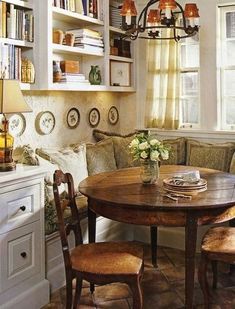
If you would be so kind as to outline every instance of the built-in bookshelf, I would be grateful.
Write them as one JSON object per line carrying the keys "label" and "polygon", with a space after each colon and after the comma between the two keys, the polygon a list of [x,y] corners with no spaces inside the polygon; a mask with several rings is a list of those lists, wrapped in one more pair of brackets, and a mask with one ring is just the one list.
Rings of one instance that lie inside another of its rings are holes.
{"label": "built-in bookshelf", "polygon": [[22,89],[30,89],[30,85],[27,82],[26,78],[22,79],[22,67],[23,69],[22,60],[23,58],[23,63],[28,62],[32,68],[34,59],[33,49],[34,47],[34,7],[32,2],[21,1],[17,0],[2,0],[0,3],[0,70],[0,78],[18,79],[19,81],[23,81],[22,85]]}
{"label": "built-in bookshelf", "polygon": [[[20,62],[20,54],[22,59],[26,57],[33,63],[35,71],[35,84],[22,84],[22,89],[43,90],[84,91],[124,91],[129,92],[135,90],[135,53],[134,42],[128,42],[128,40],[122,40],[125,34],[117,24],[110,24],[110,6],[103,0],[89,1],[91,0],[35,1],[5,0],[0,3],[6,3],[8,7],[13,7],[22,13],[27,14],[30,12],[33,21],[32,32],[30,36],[22,36],[22,39],[10,38],[4,37],[0,38],[0,44],[8,45],[13,47],[8,47],[18,60],[12,62]],[[92,66],[98,66],[101,78],[100,84],[91,84],[89,81],[89,73]],[[117,43],[121,46],[117,54],[111,53],[111,47]],[[123,70],[124,75],[128,77],[123,80],[114,75]],[[62,70],[61,63],[66,63]],[[16,70],[19,76],[20,69]],[[13,59],[12,55],[8,58]],[[108,4],[113,1],[109,0]]]}

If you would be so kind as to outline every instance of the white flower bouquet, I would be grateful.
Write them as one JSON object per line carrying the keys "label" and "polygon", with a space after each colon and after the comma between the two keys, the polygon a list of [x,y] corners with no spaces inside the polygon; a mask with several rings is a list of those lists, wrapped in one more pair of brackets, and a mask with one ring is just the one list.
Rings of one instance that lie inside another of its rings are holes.
{"label": "white flower bouquet", "polygon": [[156,161],[167,160],[169,157],[170,146],[165,145],[160,141],[153,135],[151,135],[144,133],[140,133],[133,139],[129,145],[130,151],[132,153],[134,161],[135,160],[145,161],[149,160],[152,161]]}

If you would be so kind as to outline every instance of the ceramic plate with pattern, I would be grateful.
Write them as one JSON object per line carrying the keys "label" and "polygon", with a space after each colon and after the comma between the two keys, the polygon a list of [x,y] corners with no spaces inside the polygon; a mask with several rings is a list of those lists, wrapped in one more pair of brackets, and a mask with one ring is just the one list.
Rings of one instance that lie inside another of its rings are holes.
{"label": "ceramic plate with pattern", "polygon": [[46,111],[38,114],[36,118],[36,129],[40,135],[41,134],[46,135],[51,133],[53,130],[55,126],[55,118],[52,112],[48,111]]}
{"label": "ceramic plate with pattern", "polygon": [[89,118],[88,118],[90,126],[93,127],[99,126],[98,125],[100,121],[100,113],[98,109],[96,108],[92,108],[89,113]]}
{"label": "ceramic plate with pattern", "polygon": [[117,108],[114,106],[112,106],[109,110],[108,115],[108,119],[110,124],[114,125],[118,122],[119,118],[119,114]]}
{"label": "ceramic plate with pattern", "polygon": [[20,136],[24,133],[26,126],[26,121],[24,115],[20,113],[16,113],[18,114],[13,114],[9,119],[9,133],[14,137]]}
{"label": "ceramic plate with pattern", "polygon": [[68,111],[67,116],[67,123],[68,127],[72,129],[76,128],[79,124],[80,120],[80,113],[78,109],[76,108],[72,108]]}

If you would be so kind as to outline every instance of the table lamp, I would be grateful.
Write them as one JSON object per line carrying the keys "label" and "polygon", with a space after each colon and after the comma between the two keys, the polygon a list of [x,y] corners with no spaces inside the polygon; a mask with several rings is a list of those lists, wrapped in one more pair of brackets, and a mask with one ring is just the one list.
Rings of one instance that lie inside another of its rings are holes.
{"label": "table lamp", "polygon": [[15,80],[4,79],[0,79],[0,114],[3,114],[4,117],[2,121],[2,128],[0,131],[0,172],[12,171],[16,169],[16,165],[12,157],[13,152],[13,148],[14,138],[9,134],[8,129],[9,122],[6,117],[6,114],[18,113],[23,112],[30,112],[32,111],[25,101],[23,96],[19,85],[19,81]]}

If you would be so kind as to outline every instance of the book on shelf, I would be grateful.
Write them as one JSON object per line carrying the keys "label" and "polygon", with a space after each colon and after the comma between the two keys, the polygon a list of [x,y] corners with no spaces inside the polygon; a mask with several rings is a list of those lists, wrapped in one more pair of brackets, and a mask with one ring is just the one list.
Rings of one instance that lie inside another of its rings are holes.
{"label": "book on shelf", "polygon": [[30,10],[26,11],[18,8],[18,7],[11,3],[0,2],[0,7],[1,19],[0,23],[1,25],[0,36],[11,39],[21,40],[25,40],[30,42],[34,42],[34,19],[33,12]]}
{"label": "book on shelf", "polygon": [[104,45],[103,40],[99,39],[90,38],[86,37],[75,37],[74,45],[75,44],[87,44],[96,46],[100,46],[103,47]]}
{"label": "book on shelf", "polygon": [[68,33],[72,33],[76,36],[88,36],[96,38],[102,38],[102,36],[99,31],[94,30],[85,28],[82,29],[78,28],[76,29],[70,29],[65,32]]}
{"label": "book on shelf", "polygon": [[62,76],[60,81],[63,82],[86,82],[85,76],[84,74],[68,73],[62,73]]}
{"label": "book on shelf", "polygon": [[9,44],[0,43],[0,78],[21,80],[21,66],[22,68],[21,62],[22,64],[21,57],[21,48],[17,47],[13,45]]}
{"label": "book on shelf", "polygon": [[82,44],[77,44],[73,46],[83,49],[83,51],[89,53],[89,52],[94,53],[102,53],[104,51],[103,47],[96,46],[88,44],[86,44],[80,43]]}

